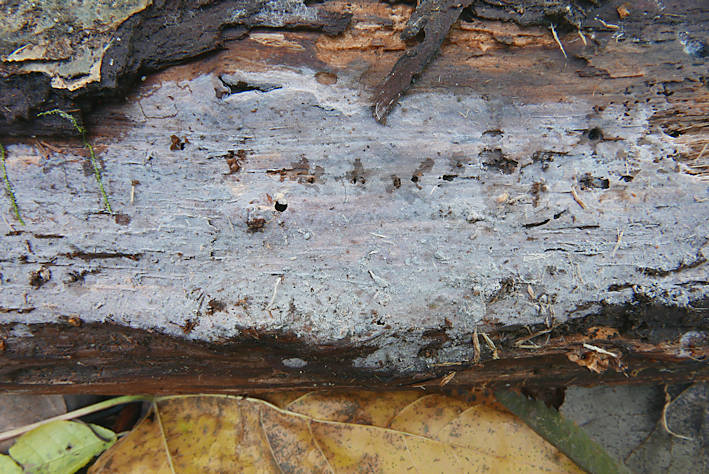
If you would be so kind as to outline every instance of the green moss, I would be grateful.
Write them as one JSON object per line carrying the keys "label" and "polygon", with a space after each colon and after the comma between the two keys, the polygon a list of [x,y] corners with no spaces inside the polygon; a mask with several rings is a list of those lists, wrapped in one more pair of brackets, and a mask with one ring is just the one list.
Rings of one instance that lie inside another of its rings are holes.
{"label": "green moss", "polygon": [[25,223],[21,217],[12,186],[7,175],[7,172],[5,162],[5,151],[4,147],[0,143],[0,164],[2,169],[3,179],[7,193],[11,202],[13,209],[15,215],[20,224],[25,225]]}
{"label": "green moss", "polygon": [[97,162],[93,148],[86,137],[86,129],[79,124],[74,116],[60,109],[54,109],[49,111],[43,112],[37,115],[38,117],[50,115],[58,115],[70,121],[76,130],[80,135],[85,146],[88,149],[96,180],[102,196],[105,208],[109,213],[113,213],[102,181],[101,172]]}

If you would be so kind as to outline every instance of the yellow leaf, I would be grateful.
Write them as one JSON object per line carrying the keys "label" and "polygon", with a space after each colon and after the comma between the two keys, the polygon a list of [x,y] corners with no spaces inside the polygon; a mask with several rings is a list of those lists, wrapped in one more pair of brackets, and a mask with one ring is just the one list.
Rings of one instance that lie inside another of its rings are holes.
{"label": "yellow leaf", "polygon": [[201,473],[206,472],[404,472],[446,473],[465,472],[581,472],[572,462],[513,415],[490,404],[413,391],[391,392],[359,392],[346,393],[324,392],[272,394],[260,399],[214,395],[165,397],[158,400],[156,413],[142,421],[132,432],[101,456],[90,473],[129,472]]}

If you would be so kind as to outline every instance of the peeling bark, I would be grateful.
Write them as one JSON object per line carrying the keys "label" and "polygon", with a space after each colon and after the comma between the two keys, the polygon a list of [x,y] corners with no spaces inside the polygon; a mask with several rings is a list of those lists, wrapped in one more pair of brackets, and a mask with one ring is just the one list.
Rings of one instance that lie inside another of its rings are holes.
{"label": "peeling bark", "polygon": [[[140,76],[186,61],[222,48],[224,41],[245,36],[252,27],[319,30],[332,35],[340,33],[348,26],[350,16],[321,8],[306,6],[303,0],[241,0],[233,1],[191,0],[157,1],[129,16],[112,30],[105,33],[105,40],[91,47],[97,50],[93,64],[101,71],[92,79],[87,79],[76,87],[56,85],[57,78],[66,83],[61,76],[62,60],[49,67],[49,74],[34,73],[33,63],[45,62],[46,55],[24,61],[8,59],[23,46],[18,40],[32,41],[21,36],[5,33],[0,39],[0,54],[6,58],[0,66],[0,135],[21,136],[53,136],[71,133],[71,125],[56,117],[37,118],[35,114],[56,108],[86,112],[107,99],[125,94]],[[50,29],[41,31],[50,43],[57,34],[74,48],[85,48],[83,30],[78,28],[71,33]],[[48,3],[44,15],[73,18],[70,5],[54,7]],[[90,75],[88,70],[82,70],[83,74]],[[30,18],[37,13],[29,12]]]}

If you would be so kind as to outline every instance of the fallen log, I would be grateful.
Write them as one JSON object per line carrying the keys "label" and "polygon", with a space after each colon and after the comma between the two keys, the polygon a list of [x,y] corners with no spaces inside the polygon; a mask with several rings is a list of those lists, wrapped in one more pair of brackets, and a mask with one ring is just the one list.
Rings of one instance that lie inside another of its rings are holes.
{"label": "fallen log", "polygon": [[[131,4],[83,36],[53,29],[34,42],[3,25],[0,102],[8,197],[3,201],[0,249],[0,388],[15,390],[104,393],[238,391],[324,387],[456,386],[522,384],[550,387],[579,384],[706,380],[709,224],[706,42],[709,8],[701,2],[563,4],[554,2],[472,3],[445,36],[439,52],[403,75],[396,76],[420,48],[405,30],[414,8],[407,4],[228,1]],[[374,103],[386,96],[387,114],[378,114]],[[38,115],[59,108],[78,122],[58,113]]]}

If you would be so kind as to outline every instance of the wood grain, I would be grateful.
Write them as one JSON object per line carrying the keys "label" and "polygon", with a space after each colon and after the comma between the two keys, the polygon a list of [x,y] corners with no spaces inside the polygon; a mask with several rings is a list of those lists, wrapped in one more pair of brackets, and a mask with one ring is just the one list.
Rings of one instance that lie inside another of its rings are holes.
{"label": "wood grain", "polygon": [[[87,153],[77,138],[6,140],[7,168],[26,227],[15,222],[8,200],[2,206],[0,327],[2,388],[54,391],[254,390],[322,385],[436,384],[453,370],[450,386],[489,383],[553,384],[706,379],[707,317],[708,168],[706,60],[685,38],[704,41],[709,10],[700,2],[638,3],[621,22],[612,2],[602,2],[596,19],[578,29],[557,24],[566,59],[547,26],[527,23],[480,4],[453,27],[440,52],[381,126],[371,118],[374,91],[407,47],[399,37],[413,8],[403,5],[328,2],[331,10],[352,15],[349,28],[337,37],[317,32],[254,28],[245,37],[225,42],[222,51],[148,76],[121,101],[104,104],[86,118],[114,215],[104,213]],[[609,357],[585,344],[619,355]]]}

